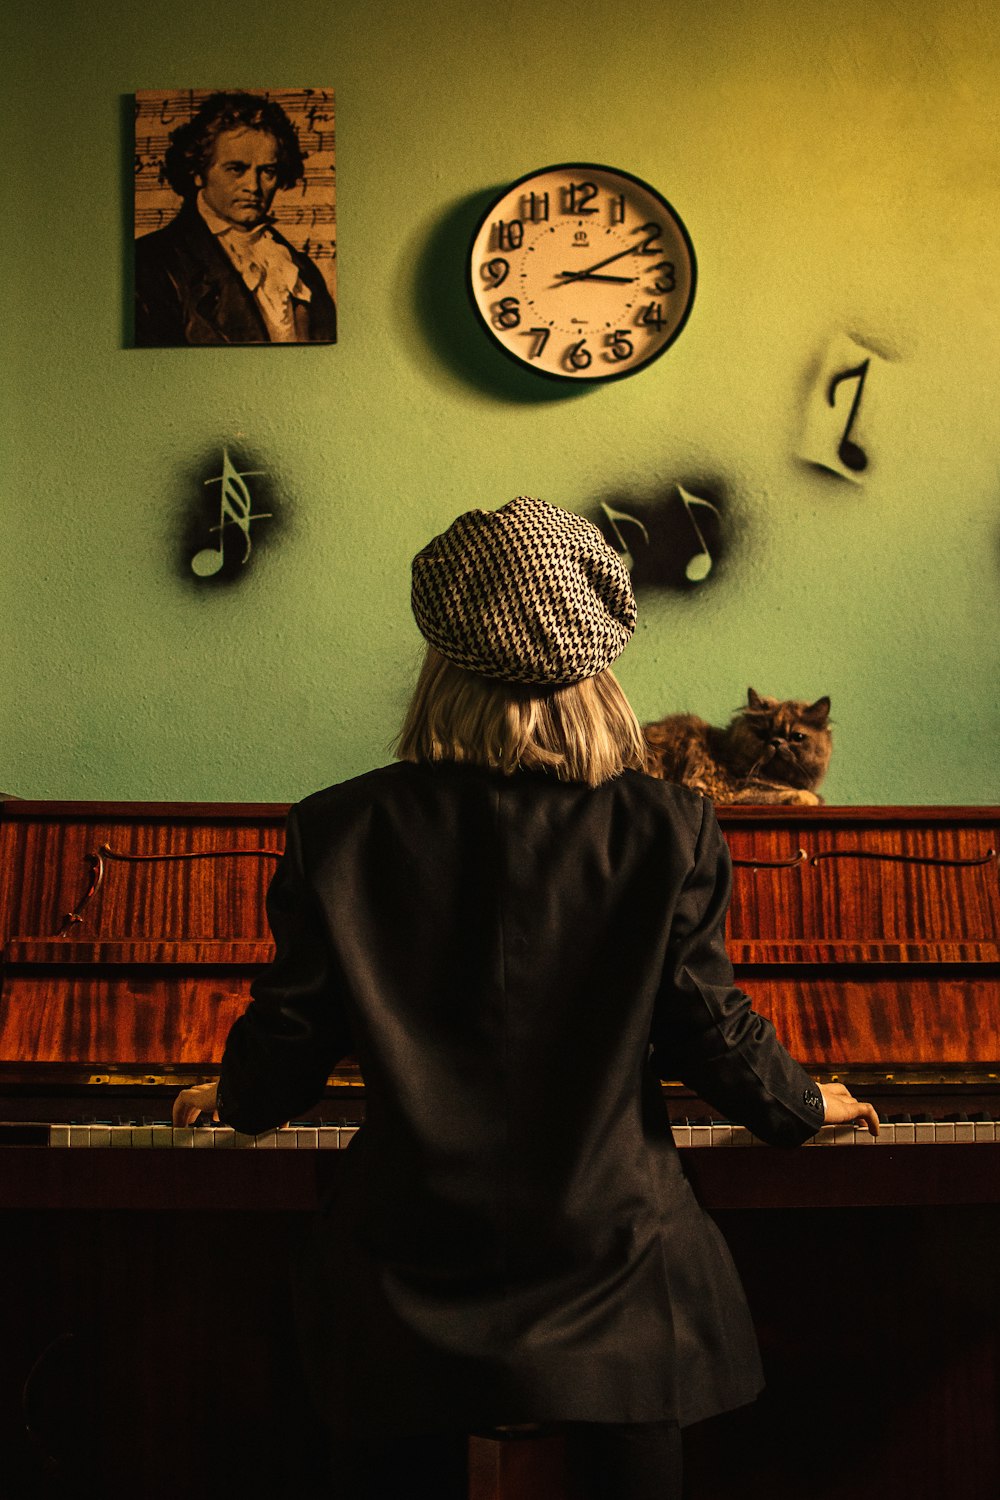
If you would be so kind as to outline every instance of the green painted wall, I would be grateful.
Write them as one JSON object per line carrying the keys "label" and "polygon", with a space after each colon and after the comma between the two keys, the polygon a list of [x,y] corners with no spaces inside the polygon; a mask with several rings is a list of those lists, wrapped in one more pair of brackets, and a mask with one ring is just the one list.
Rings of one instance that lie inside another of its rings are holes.
{"label": "green painted wall", "polygon": [[[728,491],[735,535],[727,561],[700,590],[640,598],[641,623],[619,673],[643,718],[684,707],[721,720],[748,686],[780,696],[831,694],[837,731],[827,799],[845,802],[996,802],[996,647],[1000,608],[999,402],[1000,41],[992,3],[927,0],[658,0],[630,9],[613,0],[509,0],[502,6],[470,6],[466,0],[142,0],[57,0],[11,17],[4,42],[5,543],[0,550],[5,649],[0,788],[25,796],[284,800],[386,760],[421,648],[407,602],[409,557],[460,510],[529,492],[589,514],[608,496],[665,492],[677,478],[712,477]],[[130,92],[142,87],[318,85],[337,88],[340,344],[334,348],[139,351],[125,346]],[[461,288],[466,240],[490,191],[531,169],[566,159],[617,164],[656,184],[683,214],[699,255],[700,285],[693,316],[677,345],[644,373],[585,393],[540,381],[495,354],[473,323]],[[287,501],[287,525],[238,587],[214,592],[181,575],[176,548],[187,470],[225,442],[248,445],[273,468]],[[795,456],[810,373],[835,334],[847,333],[886,356],[868,482],[858,487],[811,470]]]}

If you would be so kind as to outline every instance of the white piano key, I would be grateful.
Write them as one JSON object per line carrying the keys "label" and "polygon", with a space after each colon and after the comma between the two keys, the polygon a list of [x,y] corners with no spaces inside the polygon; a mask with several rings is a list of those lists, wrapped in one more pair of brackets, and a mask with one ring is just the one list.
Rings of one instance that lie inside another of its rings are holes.
{"label": "white piano key", "polygon": [[876,1137],[869,1132],[865,1127],[856,1125],[853,1128],[853,1142],[848,1143],[858,1146],[872,1146],[876,1144]]}
{"label": "white piano key", "polygon": [[49,1131],[49,1146],[70,1146],[70,1133],[72,1128],[70,1125],[61,1123],[51,1125]]}
{"label": "white piano key", "polygon": [[692,1147],[710,1147],[712,1139],[712,1126],[707,1124],[694,1124],[689,1127]]}
{"label": "white piano key", "polygon": [[285,1126],[278,1129],[275,1133],[275,1144],[278,1149],[296,1149],[297,1145],[295,1130],[289,1126]]}
{"label": "white piano key", "polygon": [[151,1128],[151,1147],[159,1149],[174,1147],[174,1132],[172,1127],[168,1125],[156,1125]]}
{"label": "white piano key", "polygon": [[733,1127],[730,1123],[712,1123],[710,1127],[711,1132],[710,1143],[711,1147],[731,1147]]}
{"label": "white piano key", "polygon": [[108,1148],[111,1143],[111,1127],[107,1125],[90,1125],[89,1130],[89,1139],[88,1143],[91,1148]]}
{"label": "white piano key", "polygon": [[318,1145],[317,1128],[309,1126],[301,1126],[295,1128],[296,1146],[300,1149],[316,1149]]}
{"label": "white piano key", "polygon": [[195,1130],[191,1127],[178,1127],[173,1129],[172,1133],[173,1139],[173,1146],[176,1148],[193,1148],[195,1141]]}
{"label": "white piano key", "polygon": [[259,1134],[256,1138],[256,1146],[258,1150],[263,1149],[274,1149],[276,1145],[276,1131],[272,1130]]}
{"label": "white piano key", "polygon": [[956,1122],[942,1121],[934,1121],[934,1144],[951,1144],[956,1142]]}
{"label": "white piano key", "polygon": [[732,1128],[732,1139],[731,1144],[735,1147],[750,1147],[753,1143],[753,1136],[751,1131],[746,1126],[734,1125]]}
{"label": "white piano key", "polygon": [[88,1147],[90,1143],[90,1127],[85,1125],[74,1124],[69,1127],[69,1145],[72,1147]]}
{"label": "white piano key", "polygon": [[215,1142],[214,1137],[215,1133],[212,1127],[205,1125],[196,1125],[192,1130],[194,1147],[200,1149],[214,1149]]}
{"label": "white piano key", "polygon": [[985,1142],[993,1142],[998,1138],[996,1122],[992,1121],[976,1121],[974,1124],[974,1139],[976,1143]]}
{"label": "white piano key", "polygon": [[975,1139],[975,1129],[974,1122],[970,1121],[955,1121],[954,1126],[955,1135],[954,1137],[956,1144],[966,1144],[973,1143]]}
{"label": "white piano key", "polygon": [[340,1126],[340,1140],[341,1148],[346,1148],[357,1134],[358,1130],[358,1126]]}
{"label": "white piano key", "polygon": [[915,1126],[912,1121],[906,1122],[894,1122],[891,1126],[893,1134],[893,1144],[901,1145],[906,1144],[915,1144]]}
{"label": "white piano key", "polygon": [[691,1130],[690,1126],[684,1125],[672,1125],[672,1134],[674,1142],[677,1147],[689,1147],[691,1143]]}
{"label": "white piano key", "polygon": [[835,1126],[823,1125],[813,1138],[813,1143],[818,1147],[832,1146],[834,1143],[834,1134],[838,1127]]}
{"label": "white piano key", "polygon": [[216,1149],[225,1148],[232,1149],[235,1145],[236,1132],[231,1127],[222,1125],[212,1126],[213,1144]]}
{"label": "white piano key", "polygon": [[933,1121],[919,1121],[914,1123],[914,1143],[918,1145],[925,1144],[933,1144],[935,1140],[935,1125]]}
{"label": "white piano key", "polygon": [[255,1149],[256,1145],[256,1136],[236,1131],[233,1132],[234,1137],[233,1144],[236,1149]]}
{"label": "white piano key", "polygon": [[131,1143],[134,1148],[151,1148],[153,1143],[152,1134],[152,1127],[138,1125],[131,1128]]}
{"label": "white piano key", "polygon": [[837,1124],[829,1128],[832,1132],[831,1144],[838,1146],[852,1146],[856,1144],[856,1130],[853,1123]]}
{"label": "white piano key", "polygon": [[116,1125],[109,1128],[110,1139],[109,1143],[112,1148],[132,1148],[132,1127],[127,1125]]}
{"label": "white piano key", "polygon": [[317,1130],[317,1143],[318,1149],[340,1149],[340,1132],[337,1126],[321,1126]]}

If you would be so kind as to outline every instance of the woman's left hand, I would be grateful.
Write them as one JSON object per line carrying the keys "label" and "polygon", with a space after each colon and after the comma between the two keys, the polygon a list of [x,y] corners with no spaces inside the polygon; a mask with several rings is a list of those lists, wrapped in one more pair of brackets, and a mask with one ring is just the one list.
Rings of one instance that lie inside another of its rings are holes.
{"label": "woman's left hand", "polygon": [[217,1101],[218,1081],[181,1090],[174,1102],[172,1112],[172,1122],[175,1127],[187,1127],[193,1125],[201,1114],[210,1115],[213,1120],[218,1120]]}

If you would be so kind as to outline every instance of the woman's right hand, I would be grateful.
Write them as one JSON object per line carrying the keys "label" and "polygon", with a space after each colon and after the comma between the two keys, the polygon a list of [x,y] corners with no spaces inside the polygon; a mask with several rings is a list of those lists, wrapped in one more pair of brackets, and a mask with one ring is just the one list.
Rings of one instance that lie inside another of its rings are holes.
{"label": "woman's right hand", "polygon": [[824,1123],[829,1125],[859,1122],[874,1136],[878,1135],[879,1119],[874,1107],[869,1103],[857,1100],[842,1083],[825,1084],[820,1084],[819,1088],[825,1102],[826,1111]]}

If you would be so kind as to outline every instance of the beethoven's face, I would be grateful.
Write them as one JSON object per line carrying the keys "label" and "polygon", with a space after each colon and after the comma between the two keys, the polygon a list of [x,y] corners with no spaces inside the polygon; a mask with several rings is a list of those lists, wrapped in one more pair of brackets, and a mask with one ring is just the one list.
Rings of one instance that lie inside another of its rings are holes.
{"label": "beethoven's face", "polygon": [[270,133],[245,127],[220,132],[214,144],[212,157],[203,175],[195,177],[207,206],[230,224],[243,229],[253,228],[267,217],[276,189],[278,173],[278,149],[276,140]]}

